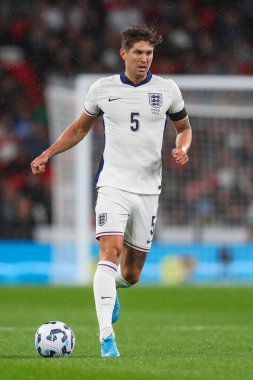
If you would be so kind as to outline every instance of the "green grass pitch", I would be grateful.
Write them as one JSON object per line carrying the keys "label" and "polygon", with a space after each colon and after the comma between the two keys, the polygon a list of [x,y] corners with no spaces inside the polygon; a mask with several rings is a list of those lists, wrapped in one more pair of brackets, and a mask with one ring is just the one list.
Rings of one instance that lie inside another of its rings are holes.
{"label": "green grass pitch", "polygon": [[[101,358],[92,292],[92,288],[60,287],[33,287],[0,287],[0,378],[10,380],[29,380],[96,379],[107,380],[117,379],[121,380],[150,379],[189,380],[253,380],[253,287],[217,287],[184,286],[178,287],[144,287],[138,286],[120,291],[121,307],[120,319],[115,325],[115,329],[118,348],[121,353],[121,358],[105,359]],[[76,338],[76,344],[73,354],[67,358],[52,358],[46,359],[39,356],[34,347],[34,335],[37,328],[47,320],[60,320],[68,324],[74,331]]]}

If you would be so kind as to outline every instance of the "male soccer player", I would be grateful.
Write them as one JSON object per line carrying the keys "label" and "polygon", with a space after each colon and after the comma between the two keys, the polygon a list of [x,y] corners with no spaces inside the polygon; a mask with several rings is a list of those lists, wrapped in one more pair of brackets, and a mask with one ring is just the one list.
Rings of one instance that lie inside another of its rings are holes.
{"label": "male soccer player", "polygon": [[129,287],[138,282],[142,269],[151,246],[158,205],[158,200],[161,189],[161,153],[163,134],[168,115],[176,130],[176,146],[171,152],[177,164],[183,165],[188,162],[187,152],[191,144],[192,132],[179,87],[171,80],[166,80],[149,72],[155,46],[163,39],[153,30],[144,25],[129,28],[122,33],[122,41],[120,55],[125,64],[125,69],[121,74],[99,79],[90,88],[86,98],[84,112],[74,121],[67,128],[53,144],[31,163],[32,173],[44,173],[46,163],[50,157],[70,149],[84,138],[99,115],[103,115],[105,130],[105,148],[97,179],[98,197],[96,207],[96,234],[100,247],[99,259],[93,285],[95,302],[100,334],[101,351],[102,357],[116,357],[120,355],[117,348],[112,323],[118,319],[119,305],[116,289]]}

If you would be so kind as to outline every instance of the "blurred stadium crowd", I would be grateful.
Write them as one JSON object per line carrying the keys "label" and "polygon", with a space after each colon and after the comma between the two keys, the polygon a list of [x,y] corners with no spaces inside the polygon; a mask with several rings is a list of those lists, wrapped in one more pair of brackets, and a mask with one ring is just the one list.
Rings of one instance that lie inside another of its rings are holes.
{"label": "blurred stadium crowd", "polygon": [[[51,222],[50,197],[50,179],[52,174],[49,166],[45,174],[40,177],[34,176],[30,173],[29,162],[49,145],[48,124],[43,89],[49,77],[56,77],[70,79],[79,73],[113,73],[122,71],[122,64],[118,55],[120,43],[120,31],[133,24],[146,23],[153,26],[164,38],[163,44],[157,48],[152,68],[153,73],[171,74],[253,74],[253,0],[236,1],[232,0],[184,0],[180,1],[168,0],[86,0],[22,0],[1,0],[0,5],[0,200],[0,238],[29,239],[33,237],[34,226]],[[198,150],[191,153],[195,173],[182,188],[186,189],[179,194],[173,180],[169,186],[171,203],[184,202],[180,212],[176,208],[169,210],[171,217],[167,222],[177,224],[191,223],[192,215],[199,213],[201,221],[207,223],[218,219],[223,223],[227,223],[226,205],[233,203],[234,217],[229,217],[231,224],[245,223],[248,213],[253,220],[252,190],[249,183],[246,197],[242,186],[238,186],[238,174],[241,170],[242,160],[241,151],[252,164],[252,133],[248,124],[244,126],[249,138],[241,139],[239,145],[227,144],[227,152],[217,151],[220,158],[207,174],[197,161],[197,156],[219,147],[218,138],[221,133],[226,137],[226,131],[214,125],[215,134],[210,133],[210,128],[199,143]],[[191,197],[197,186],[205,196],[199,198],[194,208]],[[227,194],[217,192],[217,177],[226,182]],[[230,175],[226,175],[225,170],[231,156],[235,166],[229,165]],[[234,180],[237,186],[229,186]],[[211,138],[213,145],[208,147]],[[173,170],[172,163],[167,164]]]}

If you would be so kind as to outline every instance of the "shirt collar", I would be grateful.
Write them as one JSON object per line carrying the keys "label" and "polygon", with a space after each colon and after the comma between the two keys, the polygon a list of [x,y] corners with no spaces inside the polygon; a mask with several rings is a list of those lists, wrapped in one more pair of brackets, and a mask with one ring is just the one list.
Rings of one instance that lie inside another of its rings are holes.
{"label": "shirt collar", "polygon": [[134,83],[126,76],[124,71],[122,71],[120,75],[120,80],[121,78],[122,83],[133,86],[134,87],[138,87],[147,83],[151,80],[152,76],[152,74],[149,70],[146,77],[143,81],[142,81],[138,83]]}

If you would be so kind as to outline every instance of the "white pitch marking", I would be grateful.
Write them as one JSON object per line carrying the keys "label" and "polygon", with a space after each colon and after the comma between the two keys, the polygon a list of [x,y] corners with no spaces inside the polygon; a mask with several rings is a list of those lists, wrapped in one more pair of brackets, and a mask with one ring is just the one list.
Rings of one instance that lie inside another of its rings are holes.
{"label": "white pitch marking", "polygon": [[[35,332],[38,330],[39,326],[35,327],[31,327],[15,326],[0,326],[0,332],[24,332],[22,331],[29,332]],[[81,326],[77,326],[72,329],[74,330],[89,330],[89,327]]]}
{"label": "white pitch marking", "polygon": [[[162,329],[165,330],[169,330],[190,331],[199,331],[203,330],[226,329],[233,329],[238,327],[236,326],[207,326],[203,326],[199,325],[191,326],[181,325],[183,326],[163,326]],[[30,332],[36,332],[39,327],[40,326],[34,327],[13,326],[0,326],[0,332],[23,332],[21,331]],[[80,330],[85,330],[83,331],[89,330],[89,327],[81,326],[74,326],[71,328],[75,331]],[[161,327],[158,328],[161,329]],[[156,328],[155,326],[154,329]]]}

